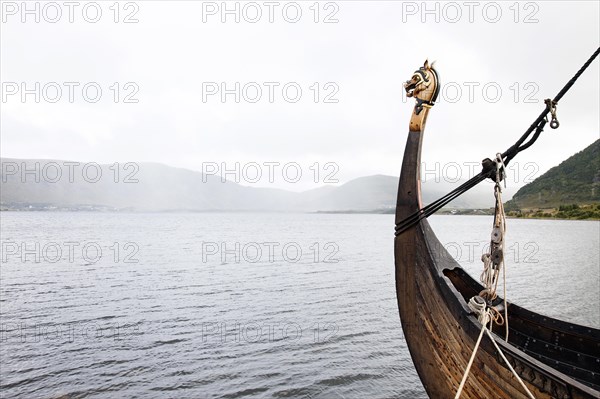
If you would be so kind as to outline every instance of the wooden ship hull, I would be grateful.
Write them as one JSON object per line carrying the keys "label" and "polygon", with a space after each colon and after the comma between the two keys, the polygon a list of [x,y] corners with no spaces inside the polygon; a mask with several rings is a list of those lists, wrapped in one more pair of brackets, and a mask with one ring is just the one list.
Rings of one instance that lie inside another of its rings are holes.
{"label": "wooden ship hull", "polygon": [[[395,238],[395,265],[397,300],[404,335],[416,369],[426,391],[431,398],[454,398],[482,328],[476,316],[468,306],[468,300],[484,288],[466,273],[444,248],[435,235],[426,219],[424,219]],[[504,333],[504,326],[492,325],[495,340],[517,373],[536,398],[600,398],[600,330],[573,324],[540,315],[508,302],[509,334],[508,342],[494,332]],[[516,399],[529,397],[502,359],[489,338],[484,335],[463,389],[461,398],[497,398]],[[427,108],[413,114],[404,155],[397,199],[396,225],[422,208],[420,182],[421,151]],[[497,298],[493,304],[501,306],[504,300]]]}

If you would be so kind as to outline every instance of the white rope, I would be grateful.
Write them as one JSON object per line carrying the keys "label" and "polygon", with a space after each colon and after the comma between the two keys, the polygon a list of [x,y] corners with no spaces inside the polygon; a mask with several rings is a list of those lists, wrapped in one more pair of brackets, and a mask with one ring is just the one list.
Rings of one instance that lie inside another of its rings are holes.
{"label": "white rope", "polygon": [[[466,368],[460,384],[455,396],[454,399],[459,399],[461,395],[469,373],[471,367],[478,349],[482,339],[484,331],[486,330],[485,323],[483,323],[482,328],[477,340],[471,356]],[[485,315],[485,312],[481,313]]]}
{"label": "white rope", "polygon": [[482,308],[481,303],[473,298],[469,301],[469,306],[477,314],[482,326],[481,330],[466,368],[456,393],[454,399],[459,399],[463,390],[468,376],[481,342],[484,332],[487,334],[498,352],[512,373],[516,378],[530,399],[536,399],[535,397],[528,388],[511,365],[496,342],[490,331],[487,327],[487,323],[493,319],[490,309],[486,310],[485,302]]}
{"label": "white rope", "polygon": [[[498,170],[497,173],[497,180],[495,192],[496,199],[498,206],[498,210],[497,214],[500,219],[501,231],[502,231],[501,244],[504,250],[504,245],[506,233],[506,216],[502,199],[502,191],[499,185],[500,171]],[[503,290],[504,310],[505,332],[505,341],[508,342],[509,330],[507,308],[506,279],[506,265],[503,258],[500,266],[502,270],[503,278]],[[505,165],[502,157],[500,153],[496,154],[496,159],[498,168],[505,172]],[[506,176],[504,176],[504,186],[506,189]]]}
{"label": "white rope", "polygon": [[476,297],[472,297],[469,301],[468,306],[471,310],[478,315],[478,321],[483,324],[484,324],[486,315],[485,308],[486,310],[486,305],[485,301],[482,297],[478,296],[474,296]]}
{"label": "white rope", "polygon": [[503,359],[510,370],[516,378],[523,388],[529,397],[531,399],[536,399],[535,397],[527,387],[523,381],[516,372],[511,365],[499,347],[494,338],[484,325],[484,329],[494,345],[500,355]]}
{"label": "white rope", "polygon": [[492,294],[495,279],[495,275],[493,267],[492,268],[493,264],[490,253],[484,253],[481,258],[484,264],[483,270],[480,279],[485,288],[485,292]]}
{"label": "white rope", "polygon": [[508,342],[509,331],[508,318],[507,304],[506,283],[506,267],[503,263],[503,286],[504,310],[505,332],[505,342]]}

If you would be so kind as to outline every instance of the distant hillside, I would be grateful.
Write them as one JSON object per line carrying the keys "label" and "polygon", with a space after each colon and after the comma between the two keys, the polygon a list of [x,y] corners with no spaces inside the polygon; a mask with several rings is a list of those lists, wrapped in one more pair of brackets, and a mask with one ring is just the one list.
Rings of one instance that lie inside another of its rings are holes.
{"label": "distant hillside", "polygon": [[564,161],[559,165],[550,169],[546,173],[520,189],[506,205],[507,209],[546,208],[558,208],[562,205],[577,204],[587,204],[600,203],[600,139],[593,144]]}
{"label": "distant hillside", "polygon": [[[134,169],[121,170],[117,177],[111,165],[101,165],[91,169],[84,180],[81,168],[70,172],[66,161],[9,159],[4,157],[1,178],[0,203],[3,210],[83,210],[104,211],[121,210],[144,211],[278,211],[282,212],[355,211],[394,210],[396,201],[398,177],[378,175],[357,178],[339,186],[328,185],[300,193],[270,188],[250,187],[227,181],[222,182],[220,177],[154,163],[138,163],[134,175]],[[486,208],[493,205],[490,187],[480,186],[454,201],[450,206],[456,208]],[[438,182],[428,181],[422,184],[424,202],[429,203],[456,187],[460,182],[451,184],[443,181]],[[37,167],[39,173],[30,172],[23,176],[21,170],[35,171]],[[60,178],[54,178],[57,174],[56,165],[60,166]],[[94,182],[97,173],[102,176]]]}

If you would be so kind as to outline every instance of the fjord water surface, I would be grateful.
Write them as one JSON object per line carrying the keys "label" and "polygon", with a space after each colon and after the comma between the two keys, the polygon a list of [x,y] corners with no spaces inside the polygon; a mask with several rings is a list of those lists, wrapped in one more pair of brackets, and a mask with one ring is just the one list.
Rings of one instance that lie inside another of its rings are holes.
{"label": "fjord water surface", "polygon": [[[393,215],[214,213],[163,214],[56,212],[2,212],[1,318],[2,334],[0,347],[2,398],[50,398],[175,397],[182,398],[426,398],[402,335],[394,294]],[[508,220],[508,296],[512,301],[548,315],[599,328],[600,222]],[[490,236],[491,218],[480,216],[435,216],[429,219],[443,244],[474,277],[481,272],[481,253]]]}

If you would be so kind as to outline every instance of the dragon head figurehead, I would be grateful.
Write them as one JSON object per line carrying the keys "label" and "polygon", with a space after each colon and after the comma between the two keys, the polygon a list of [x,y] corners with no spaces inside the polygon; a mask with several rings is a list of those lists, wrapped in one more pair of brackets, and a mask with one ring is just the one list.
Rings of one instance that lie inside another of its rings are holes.
{"label": "dragon head figurehead", "polygon": [[423,66],[414,72],[410,80],[406,81],[404,85],[407,97],[414,97],[417,103],[415,107],[415,111],[417,115],[422,111],[423,107],[429,107],[433,106],[438,96],[440,89],[439,77],[437,71],[434,69],[433,64],[429,64],[428,60],[426,60]]}

